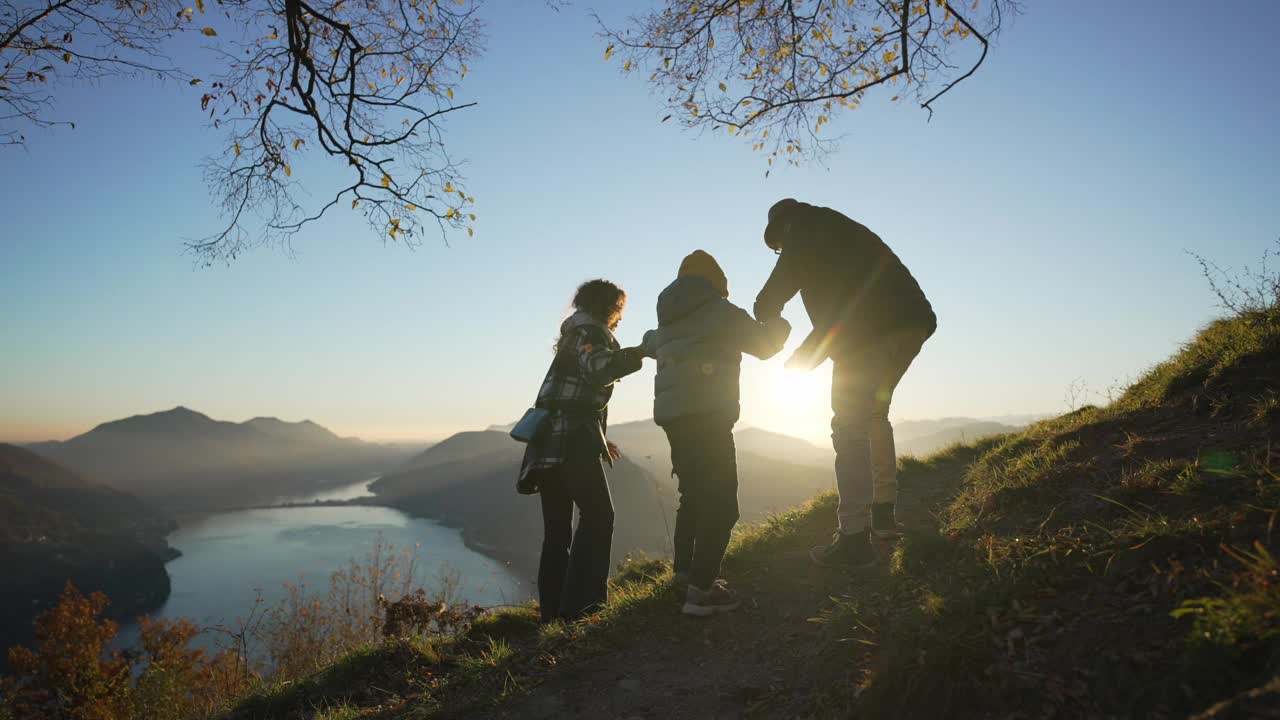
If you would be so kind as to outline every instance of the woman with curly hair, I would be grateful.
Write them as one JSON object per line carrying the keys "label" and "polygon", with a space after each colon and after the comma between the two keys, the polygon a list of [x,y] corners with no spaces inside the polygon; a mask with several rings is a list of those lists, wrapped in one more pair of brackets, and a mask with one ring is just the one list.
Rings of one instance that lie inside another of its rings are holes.
{"label": "woman with curly hair", "polygon": [[[617,447],[606,440],[607,409],[615,381],[640,369],[643,355],[637,348],[622,349],[613,333],[620,321],[626,300],[625,291],[609,281],[598,279],[581,284],[572,302],[575,312],[562,323],[553,361],[538,394],[536,406],[550,411],[546,426],[526,449],[517,487],[524,494],[540,493],[545,531],[537,580],[542,620],[575,619],[598,610],[606,600],[614,515],[612,501],[602,462],[620,458]],[[574,505],[580,513],[575,533],[572,525]]]}

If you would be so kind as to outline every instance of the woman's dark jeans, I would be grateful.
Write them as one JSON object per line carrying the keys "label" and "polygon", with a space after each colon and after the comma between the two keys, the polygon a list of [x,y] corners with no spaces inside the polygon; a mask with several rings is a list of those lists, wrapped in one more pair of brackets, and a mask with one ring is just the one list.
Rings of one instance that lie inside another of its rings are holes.
{"label": "woman's dark jeans", "polygon": [[691,584],[707,590],[719,576],[722,560],[738,517],[736,449],[732,431],[735,418],[718,414],[687,417],[664,425],[671,449],[673,469],[678,479],[680,502],[676,515],[673,571],[689,573]]}
{"label": "woman's dark jeans", "polygon": [[[538,576],[538,588],[542,619],[546,621],[561,618],[572,620],[600,609],[606,600],[614,517],[614,511],[607,479],[601,463],[599,431],[589,425],[572,433],[566,440],[564,463],[549,471],[540,493],[544,524],[544,534]],[[573,532],[573,509],[576,504],[579,512],[577,531]]]}

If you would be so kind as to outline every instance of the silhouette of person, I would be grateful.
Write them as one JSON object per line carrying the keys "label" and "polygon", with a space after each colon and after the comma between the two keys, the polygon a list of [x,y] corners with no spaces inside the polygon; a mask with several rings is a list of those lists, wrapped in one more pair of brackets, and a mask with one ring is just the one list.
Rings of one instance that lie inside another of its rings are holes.
{"label": "silhouette of person", "polygon": [[832,209],[811,205],[787,198],[770,207],[764,240],[778,255],[776,266],[756,299],[754,314],[762,322],[779,316],[786,303],[799,293],[812,324],[812,331],[786,365],[791,369],[812,370],[829,358],[833,360],[832,403],[832,435],[839,497],[838,528],[830,544],[812,548],[810,558],[821,566],[857,567],[875,562],[871,539],[892,539],[900,535],[894,512],[897,492],[896,455],[888,413],[895,388],[937,326],[936,315],[916,280],[892,250],[870,229]]}
{"label": "silhouette of person", "polygon": [[728,279],[712,255],[698,249],[683,259],[674,282],[660,293],[657,304],[658,329],[646,332],[641,348],[646,356],[656,358],[654,418],[668,436],[674,473],[678,478],[680,503],[676,514],[673,569],[677,584],[685,591],[684,614],[705,616],[738,608],[739,598],[719,576],[721,562],[739,514],[737,499],[738,482],[733,427],[740,415],[740,366],[744,352],[766,360],[781,351],[791,328],[780,316],[762,324],[728,300]]}
{"label": "silhouette of person", "polygon": [[[538,393],[536,407],[549,409],[548,427],[527,446],[516,489],[523,494],[540,494],[544,531],[537,581],[542,619],[547,622],[560,618],[572,620],[599,610],[605,604],[615,512],[602,461],[620,458],[619,448],[606,439],[608,406],[616,381],[640,369],[644,357],[637,348],[621,348],[613,333],[621,320],[627,294],[614,283],[599,278],[580,285],[572,302],[575,312],[563,321],[553,360]],[[578,509],[577,528],[573,527],[574,506]]]}

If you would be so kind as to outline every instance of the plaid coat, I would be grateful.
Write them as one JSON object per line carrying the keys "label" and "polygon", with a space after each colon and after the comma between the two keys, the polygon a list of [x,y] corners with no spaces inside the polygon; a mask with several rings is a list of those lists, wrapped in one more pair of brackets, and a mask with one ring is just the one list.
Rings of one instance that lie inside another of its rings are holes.
{"label": "plaid coat", "polygon": [[533,476],[535,472],[556,467],[564,462],[566,442],[571,433],[588,424],[593,425],[599,438],[601,453],[607,458],[604,435],[607,424],[607,408],[615,381],[640,369],[643,357],[637,353],[623,351],[610,330],[589,315],[579,312],[566,319],[562,325],[559,347],[538,393],[536,407],[548,409],[551,413],[547,425],[538,438],[527,445],[516,489],[528,495],[539,491],[539,481]]}

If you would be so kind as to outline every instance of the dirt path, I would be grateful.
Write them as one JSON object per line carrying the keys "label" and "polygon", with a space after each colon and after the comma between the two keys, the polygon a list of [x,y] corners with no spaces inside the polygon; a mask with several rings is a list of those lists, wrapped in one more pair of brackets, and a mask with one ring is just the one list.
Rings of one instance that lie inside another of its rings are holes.
{"label": "dirt path", "polygon": [[[867,651],[849,653],[850,645],[831,642],[829,626],[821,622],[822,613],[835,606],[832,597],[860,604],[895,602],[884,594],[890,547],[881,547],[882,561],[868,570],[852,572],[816,568],[808,561],[807,547],[827,540],[835,522],[834,509],[813,516],[780,551],[750,561],[726,562],[724,576],[745,597],[742,610],[706,619],[681,616],[679,593],[670,592],[670,620],[653,623],[652,634],[636,633],[608,653],[549,672],[537,688],[499,707],[465,713],[468,718],[640,718],[663,717],[728,718],[839,714],[836,708],[823,708],[821,696],[809,694],[829,683],[859,684],[864,678],[873,646],[851,642]],[[899,517],[913,534],[937,532],[932,512],[959,484],[960,467],[950,466],[914,476],[901,489]]]}

